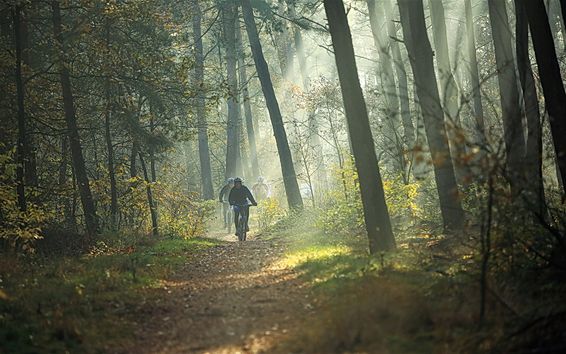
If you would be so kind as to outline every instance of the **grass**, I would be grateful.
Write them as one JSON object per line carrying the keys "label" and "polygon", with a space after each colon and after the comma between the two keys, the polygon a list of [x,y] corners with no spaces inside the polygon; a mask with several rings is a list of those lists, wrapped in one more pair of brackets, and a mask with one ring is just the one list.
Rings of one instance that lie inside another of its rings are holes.
{"label": "grass", "polygon": [[103,242],[91,254],[78,257],[38,257],[30,259],[1,258],[0,263],[0,353],[51,353],[74,352],[93,353],[102,352],[111,347],[119,347],[132,339],[135,320],[132,314],[154,295],[153,289],[159,288],[164,280],[177,268],[204,249],[217,245],[218,241],[201,238],[184,239],[168,238],[145,244],[115,247],[109,247]]}
{"label": "grass", "polygon": [[306,326],[299,328],[291,340],[283,345],[289,352],[322,353],[340,353],[345,352],[368,353],[449,353],[466,352],[470,340],[469,329],[473,327],[476,301],[464,291],[474,289],[457,277],[443,275],[437,270],[442,266],[433,262],[421,245],[429,241],[430,235],[400,239],[398,251],[385,255],[370,256],[367,252],[367,240],[354,236],[349,237],[325,235],[313,226],[313,215],[308,215],[288,223],[281,229],[273,233],[273,237],[288,243],[288,251],[279,261],[279,265],[295,269],[305,281],[311,284],[318,305],[316,315]]}

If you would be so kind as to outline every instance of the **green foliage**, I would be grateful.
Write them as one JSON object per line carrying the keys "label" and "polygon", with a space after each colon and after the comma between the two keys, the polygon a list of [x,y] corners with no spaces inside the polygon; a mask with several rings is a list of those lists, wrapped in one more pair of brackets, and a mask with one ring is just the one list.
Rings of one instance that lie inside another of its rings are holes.
{"label": "green foliage", "polygon": [[256,217],[259,225],[260,229],[263,230],[267,228],[282,217],[284,216],[285,212],[279,203],[278,199],[271,197],[272,198],[267,198],[258,202]]}
{"label": "green foliage", "polygon": [[51,213],[28,199],[26,211],[21,211],[18,205],[15,182],[14,184],[16,165],[13,160],[13,150],[5,154],[0,154],[0,196],[0,240],[3,240],[10,248],[30,252],[34,252],[34,242],[42,237],[41,234],[42,229],[51,218]]}
{"label": "green foliage", "polygon": [[110,346],[119,346],[134,340],[132,336],[136,323],[135,314],[163,294],[157,290],[164,288],[164,281],[170,276],[172,271],[186,262],[188,257],[220,243],[218,241],[199,238],[186,239],[174,238],[161,239],[155,243],[147,242],[141,243],[139,238],[126,235],[105,234],[89,255],[69,258],[33,258],[28,260],[5,257],[0,258],[0,353],[59,353],[70,352],[93,353],[107,352]]}
{"label": "green foliage", "polygon": [[[326,233],[345,235],[353,234],[360,235],[364,233],[365,227],[363,216],[363,208],[360,195],[356,171],[350,158],[345,163],[343,168],[335,167],[331,177],[334,181],[332,189],[328,193],[322,206],[320,215],[316,225]],[[424,217],[425,213],[419,203],[420,193],[420,185],[416,182],[404,184],[401,178],[383,179],[383,186],[390,216],[395,226],[400,227]]]}
{"label": "green foliage", "polygon": [[163,226],[161,231],[165,235],[173,235],[185,238],[189,238],[197,236],[202,236],[206,233],[207,227],[207,223],[214,215],[216,206],[216,202],[211,200],[207,201],[200,200],[196,195],[186,195],[188,194],[168,190],[164,188],[158,190],[159,216],[159,224]]}

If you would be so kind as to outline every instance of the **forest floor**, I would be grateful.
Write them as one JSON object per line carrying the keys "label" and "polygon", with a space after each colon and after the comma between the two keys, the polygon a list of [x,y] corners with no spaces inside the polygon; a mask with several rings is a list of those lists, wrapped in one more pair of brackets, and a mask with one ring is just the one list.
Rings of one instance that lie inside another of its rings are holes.
{"label": "forest floor", "polygon": [[124,352],[133,353],[273,353],[283,350],[277,344],[286,341],[298,324],[308,321],[313,312],[307,284],[299,279],[297,271],[276,263],[287,251],[288,243],[284,240],[251,235],[246,242],[236,242],[236,236],[218,232],[207,235],[224,243],[207,249],[191,261],[186,263],[164,282],[158,302],[148,303],[142,314],[136,314],[140,326],[136,333],[135,344],[130,348],[125,348]]}
{"label": "forest floor", "polygon": [[[161,353],[476,353],[495,344],[491,323],[481,331],[477,330],[478,289],[473,277],[456,275],[458,264],[447,260],[441,240],[427,233],[410,231],[399,237],[398,251],[387,255],[367,256],[367,239],[356,235],[325,234],[314,226],[314,215],[305,214],[301,217],[284,219],[268,230],[251,236],[247,242],[237,242],[235,236],[220,232],[211,232],[204,238],[165,237],[130,243],[121,236],[121,244],[112,245],[101,242],[97,251],[87,255],[37,257],[31,260],[0,258],[0,353]],[[490,307],[495,328],[508,314]]]}

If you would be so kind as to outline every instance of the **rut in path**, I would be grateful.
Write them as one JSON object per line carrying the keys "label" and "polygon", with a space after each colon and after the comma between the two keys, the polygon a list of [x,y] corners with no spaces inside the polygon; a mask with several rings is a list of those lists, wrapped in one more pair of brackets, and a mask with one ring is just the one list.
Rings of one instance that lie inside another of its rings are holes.
{"label": "rut in path", "polygon": [[295,271],[277,265],[277,259],[285,252],[286,244],[280,240],[255,238],[245,242],[232,242],[209,249],[190,260],[167,281],[157,302],[148,304],[142,319],[138,318],[140,328],[136,334],[136,345],[125,352],[130,353],[270,353],[285,351],[281,346],[292,334],[298,323],[305,323],[313,313],[307,286],[298,279]]}

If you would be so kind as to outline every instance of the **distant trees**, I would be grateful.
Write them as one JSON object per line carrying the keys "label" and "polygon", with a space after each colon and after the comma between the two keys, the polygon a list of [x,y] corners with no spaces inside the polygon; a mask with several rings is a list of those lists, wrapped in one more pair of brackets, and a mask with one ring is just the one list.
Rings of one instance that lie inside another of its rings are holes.
{"label": "distant trees", "polygon": [[[98,231],[142,230],[158,235],[196,210],[204,210],[227,177],[241,175],[249,179],[264,175],[272,184],[274,196],[286,198],[290,208],[301,209],[305,197],[317,208],[329,208],[331,198],[343,198],[355,211],[350,215],[357,231],[364,223],[371,239],[371,252],[394,247],[388,209],[396,227],[408,221],[383,201],[386,195],[390,204],[415,193],[426,200],[427,218],[441,219],[445,229],[460,230],[469,216],[464,207],[475,213],[489,182],[508,181],[494,189],[519,207],[536,209],[541,216],[549,214],[566,174],[565,118],[562,58],[564,46],[560,0],[471,1],[407,0],[323,1],[330,26],[325,26],[321,7],[307,0],[218,0],[107,2],[28,1],[6,2],[0,11],[0,74],[4,84],[0,88],[0,192],[0,224],[8,226],[6,206],[20,218],[29,218],[37,209],[55,211],[49,222],[59,227],[94,236]],[[547,111],[552,140],[548,138],[541,108]],[[383,177],[385,192],[377,183]],[[353,178],[352,162],[359,175]],[[399,192],[392,198],[390,188]]]}

